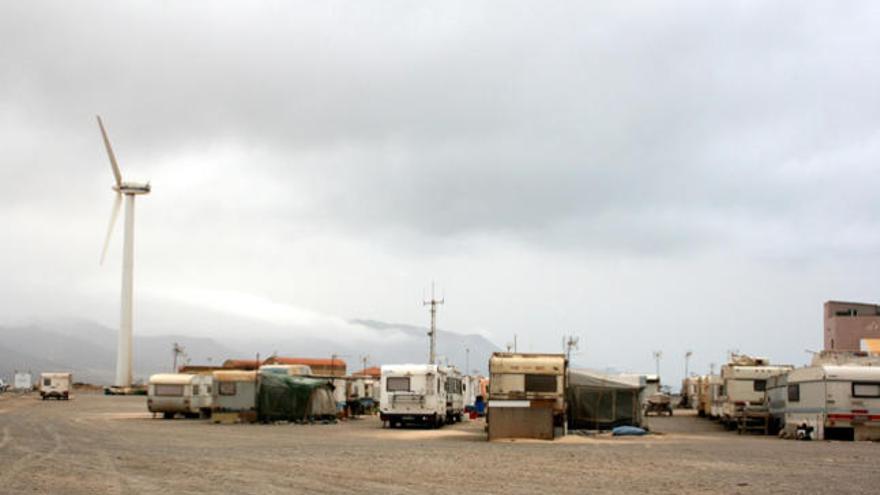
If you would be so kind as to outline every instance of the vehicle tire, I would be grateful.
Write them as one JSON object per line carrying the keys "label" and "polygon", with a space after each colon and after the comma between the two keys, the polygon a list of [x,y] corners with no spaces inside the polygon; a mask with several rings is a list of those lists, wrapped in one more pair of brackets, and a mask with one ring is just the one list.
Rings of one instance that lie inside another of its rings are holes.
{"label": "vehicle tire", "polygon": [[174,413],[168,412],[164,412],[163,415],[163,419],[168,420],[173,419],[174,415]]}
{"label": "vehicle tire", "polygon": [[673,411],[671,408],[668,412],[669,416],[672,417],[673,415]]}

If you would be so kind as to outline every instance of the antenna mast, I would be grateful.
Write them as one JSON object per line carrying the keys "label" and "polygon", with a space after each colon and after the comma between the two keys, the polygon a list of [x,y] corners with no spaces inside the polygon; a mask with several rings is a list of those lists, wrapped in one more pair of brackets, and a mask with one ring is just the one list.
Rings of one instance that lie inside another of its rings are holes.
{"label": "antenna mast", "polygon": [[177,374],[178,368],[177,364],[178,362],[178,357],[184,357],[186,356],[184,347],[175,341],[173,344],[173,372]]}
{"label": "antenna mast", "polygon": [[570,362],[570,357],[572,353],[572,350],[577,350],[579,343],[579,337],[574,336],[570,336],[564,340],[565,348],[566,361]]}
{"label": "antenna mast", "polygon": [[430,305],[431,325],[428,335],[430,339],[429,364],[436,364],[436,314],[437,306],[445,303],[445,297],[438,300],[435,297],[434,281],[432,281],[431,299],[427,301],[423,301],[423,306],[427,306]]}

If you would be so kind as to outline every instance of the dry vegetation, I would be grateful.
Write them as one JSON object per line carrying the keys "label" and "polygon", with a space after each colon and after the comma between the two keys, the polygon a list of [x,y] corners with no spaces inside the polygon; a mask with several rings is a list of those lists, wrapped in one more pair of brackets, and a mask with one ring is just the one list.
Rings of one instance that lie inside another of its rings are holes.
{"label": "dry vegetation", "polygon": [[880,443],[798,442],[755,436],[738,437],[694,416],[650,419],[657,434],[642,438],[626,438],[570,436],[554,442],[524,441],[486,443],[482,422],[465,423],[439,430],[386,430],[374,417],[328,425],[215,425],[195,420],[153,420],[145,411],[145,397],[109,397],[79,393],[70,402],[41,402],[34,396],[0,395],[0,493],[55,493],[78,494],[113,493],[447,493],[644,493],[650,489],[660,493],[876,493],[880,484]]}

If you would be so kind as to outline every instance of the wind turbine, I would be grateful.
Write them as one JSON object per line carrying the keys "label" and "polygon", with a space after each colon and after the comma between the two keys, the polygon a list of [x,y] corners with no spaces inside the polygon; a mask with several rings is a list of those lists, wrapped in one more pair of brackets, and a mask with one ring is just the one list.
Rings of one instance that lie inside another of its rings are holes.
{"label": "wind turbine", "polygon": [[145,184],[130,182],[124,182],[106,131],[100,116],[96,116],[115,180],[113,189],[116,193],[111,213],[110,221],[101,256],[101,264],[103,264],[119,211],[124,195],[125,201],[125,217],[122,277],[120,329],[118,338],[116,377],[115,386],[122,388],[130,387],[132,383],[132,330],[133,302],[133,259],[134,237],[134,200],[136,195],[148,194],[151,189],[149,182]]}

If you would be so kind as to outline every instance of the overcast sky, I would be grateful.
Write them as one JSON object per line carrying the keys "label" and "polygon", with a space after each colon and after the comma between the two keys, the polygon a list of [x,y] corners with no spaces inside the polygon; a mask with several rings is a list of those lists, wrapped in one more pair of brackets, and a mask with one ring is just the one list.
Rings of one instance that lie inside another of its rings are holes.
{"label": "overcast sky", "polygon": [[564,332],[582,336],[579,362],[592,367],[652,371],[652,350],[662,350],[664,375],[681,377],[685,350],[694,350],[691,370],[706,371],[732,348],[800,365],[822,344],[822,304],[826,299],[880,301],[880,173],[880,5],[876,2],[674,2],[384,2],[3,2],[0,14],[0,321],[71,315],[117,325],[122,232],[119,224],[105,265],[97,264],[113,197],[111,172],[93,116],[102,114],[127,181],[151,180],[154,193],[136,200],[136,332],[150,332],[148,309],[163,301],[240,314],[280,311],[301,332],[317,319],[362,318],[427,325],[428,314],[419,302],[433,278],[447,298],[438,319],[449,331],[481,333],[502,346],[517,334],[520,351],[558,351]]}

